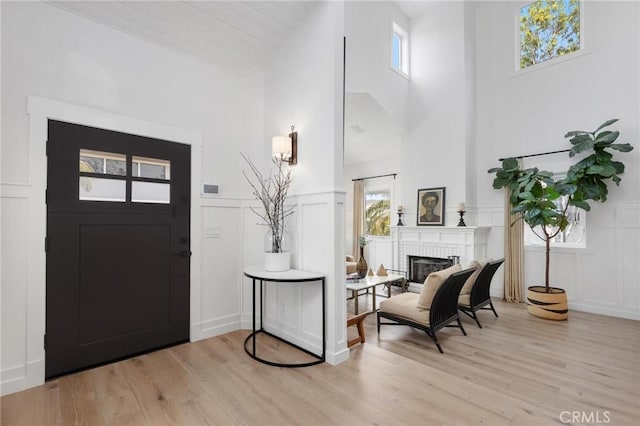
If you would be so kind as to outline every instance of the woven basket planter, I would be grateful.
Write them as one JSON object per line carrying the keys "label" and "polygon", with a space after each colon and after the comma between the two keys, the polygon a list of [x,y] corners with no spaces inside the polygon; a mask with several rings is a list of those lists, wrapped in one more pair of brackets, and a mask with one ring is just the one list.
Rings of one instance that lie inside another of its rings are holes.
{"label": "woven basket planter", "polygon": [[527,299],[528,311],[533,315],[541,318],[553,320],[566,320],[568,317],[568,304],[565,290],[560,288],[550,287],[550,292],[546,294],[544,286],[532,286],[527,288]]}

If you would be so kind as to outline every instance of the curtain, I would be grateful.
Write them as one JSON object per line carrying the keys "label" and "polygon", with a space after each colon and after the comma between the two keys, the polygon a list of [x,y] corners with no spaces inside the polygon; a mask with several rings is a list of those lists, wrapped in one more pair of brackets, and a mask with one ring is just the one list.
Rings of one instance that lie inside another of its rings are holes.
{"label": "curtain", "polygon": [[505,191],[505,220],[504,224],[505,234],[505,262],[504,297],[507,302],[524,302],[523,297],[524,265],[524,220],[517,220],[519,216],[511,214],[510,195],[510,191],[507,187]]}
{"label": "curtain", "polygon": [[359,257],[360,250],[359,241],[360,237],[364,235],[364,183],[361,179],[354,181],[354,192],[353,215],[353,248],[352,253],[356,261]]}

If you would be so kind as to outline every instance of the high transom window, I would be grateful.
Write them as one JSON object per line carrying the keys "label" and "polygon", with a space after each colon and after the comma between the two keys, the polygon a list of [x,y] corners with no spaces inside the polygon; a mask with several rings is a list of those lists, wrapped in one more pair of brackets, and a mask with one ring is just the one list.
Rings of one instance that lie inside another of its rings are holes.
{"label": "high transom window", "polygon": [[519,69],[523,69],[581,50],[581,19],[580,15],[581,9],[580,0],[538,0],[521,7],[519,17],[520,51]]}
{"label": "high transom window", "polygon": [[394,22],[392,27],[391,46],[391,68],[398,72],[404,76],[407,77],[409,73],[409,60],[408,35],[407,31]]}

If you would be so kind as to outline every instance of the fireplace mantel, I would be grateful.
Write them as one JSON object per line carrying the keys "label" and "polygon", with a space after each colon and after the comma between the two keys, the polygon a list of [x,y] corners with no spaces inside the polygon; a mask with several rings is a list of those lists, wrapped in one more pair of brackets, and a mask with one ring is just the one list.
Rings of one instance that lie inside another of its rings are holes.
{"label": "fireplace mantel", "polygon": [[490,227],[437,227],[415,226],[391,226],[393,269],[408,271],[408,255],[444,258],[451,256],[460,256],[460,263],[467,264],[475,259],[486,259],[487,243]]}

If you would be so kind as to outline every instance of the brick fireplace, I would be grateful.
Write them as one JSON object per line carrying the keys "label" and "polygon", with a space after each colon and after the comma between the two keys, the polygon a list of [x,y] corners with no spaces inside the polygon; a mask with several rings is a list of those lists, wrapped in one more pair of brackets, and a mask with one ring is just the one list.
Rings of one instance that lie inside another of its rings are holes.
{"label": "brick fireplace", "polygon": [[[486,259],[487,241],[490,227],[423,227],[393,226],[391,231],[392,241],[392,249],[393,269],[404,271],[410,274],[421,269],[421,275],[430,268],[443,269],[455,263],[466,264],[475,259]],[[424,279],[416,275],[414,283],[410,276],[409,290],[417,292],[421,290]],[[418,267],[414,264],[412,269],[411,260],[414,258],[428,259]]]}

